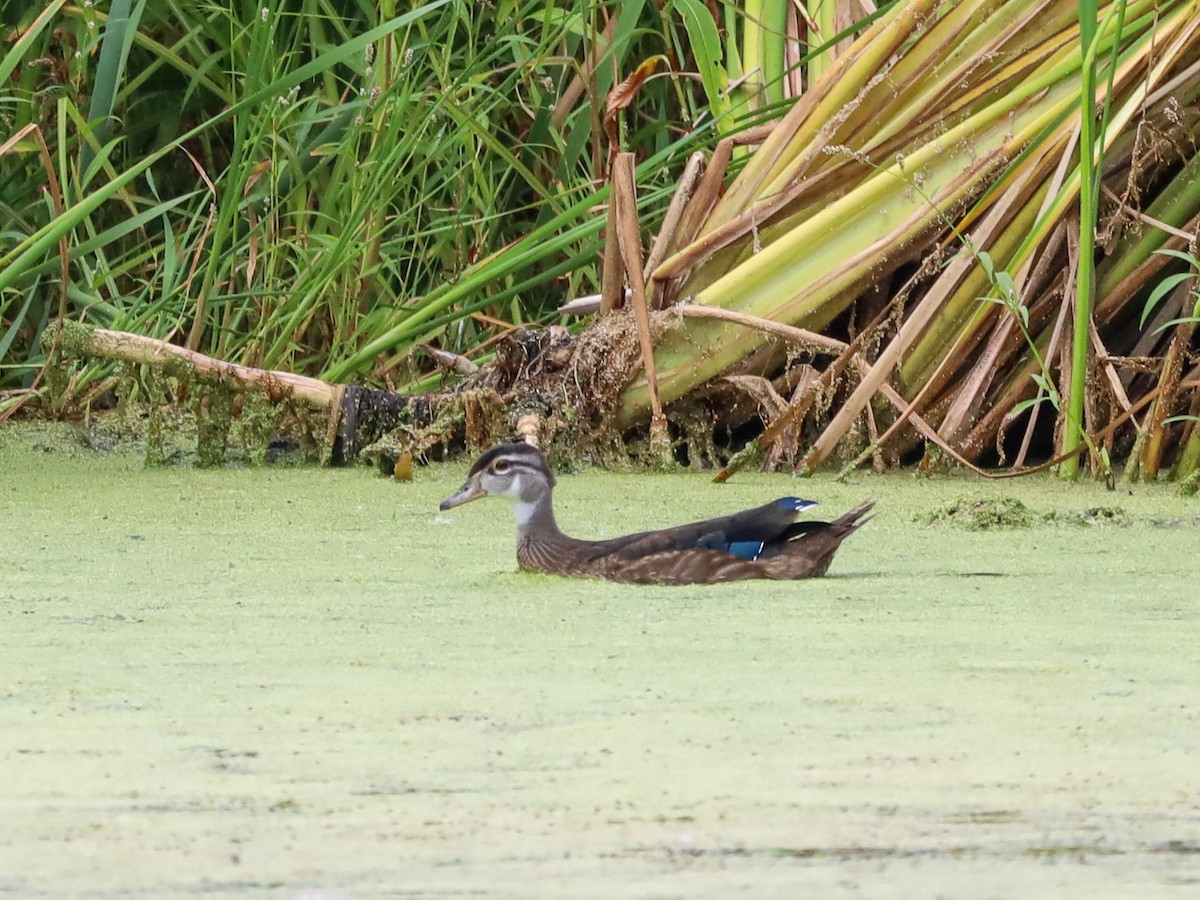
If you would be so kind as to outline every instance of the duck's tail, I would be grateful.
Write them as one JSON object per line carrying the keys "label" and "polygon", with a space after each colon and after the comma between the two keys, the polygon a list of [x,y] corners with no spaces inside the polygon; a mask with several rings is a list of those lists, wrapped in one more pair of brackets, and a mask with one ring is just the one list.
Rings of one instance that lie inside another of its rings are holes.
{"label": "duck's tail", "polygon": [[857,530],[867,523],[874,516],[868,515],[875,506],[875,501],[866,501],[839,517],[830,524],[830,530],[836,533],[842,539]]}
{"label": "duck's tail", "polygon": [[831,522],[805,521],[796,523],[788,528],[787,541],[775,556],[763,563],[772,578],[783,579],[794,579],[820,577],[825,574],[842,541],[869,521],[872,516],[868,515],[875,505],[873,501],[866,501]]}

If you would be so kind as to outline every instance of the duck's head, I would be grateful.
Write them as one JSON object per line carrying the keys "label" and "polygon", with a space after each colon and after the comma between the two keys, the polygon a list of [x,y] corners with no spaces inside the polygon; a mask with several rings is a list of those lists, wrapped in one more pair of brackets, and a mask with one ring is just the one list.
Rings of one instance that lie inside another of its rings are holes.
{"label": "duck's head", "polygon": [[502,497],[519,506],[533,507],[548,497],[557,480],[540,450],[524,442],[495,446],[484,453],[474,463],[464,484],[455,494],[441,502],[440,509],[446,510],[483,497]]}

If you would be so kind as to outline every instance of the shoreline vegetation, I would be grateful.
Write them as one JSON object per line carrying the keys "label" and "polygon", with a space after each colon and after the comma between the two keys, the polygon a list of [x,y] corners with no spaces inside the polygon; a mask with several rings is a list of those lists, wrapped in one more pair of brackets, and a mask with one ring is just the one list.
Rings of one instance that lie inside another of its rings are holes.
{"label": "shoreline vegetation", "polygon": [[[1052,467],[1068,479],[1086,471],[1109,484],[1172,479],[1191,492],[1200,484],[1200,263],[1200,0],[911,0],[882,4],[866,18],[854,3],[827,3],[807,17],[793,4],[706,4],[476,5],[437,0],[401,12],[388,2],[345,10],[326,0],[220,8],[183,1],[171,13],[121,0],[104,9],[55,1],[6,14],[0,69],[3,201],[11,226],[0,237],[0,421],[24,409],[70,420],[111,402],[118,387],[142,404],[195,408],[199,427],[219,436],[246,406],[235,394],[247,369],[271,371],[252,431],[295,416],[305,391],[355,391],[348,418],[344,393],[302,427],[375,460],[486,445],[533,419],[544,444],[567,459],[597,447],[654,464],[807,472],[952,463],[996,475]],[[171,345],[194,356],[168,371],[59,343],[73,324]],[[197,377],[200,358],[242,368],[234,381]]]}

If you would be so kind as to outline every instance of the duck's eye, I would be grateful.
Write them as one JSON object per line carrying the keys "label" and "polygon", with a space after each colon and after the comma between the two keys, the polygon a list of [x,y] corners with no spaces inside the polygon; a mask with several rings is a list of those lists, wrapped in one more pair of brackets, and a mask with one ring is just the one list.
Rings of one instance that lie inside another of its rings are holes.
{"label": "duck's eye", "polygon": [[510,462],[503,460],[497,460],[492,465],[492,472],[495,474],[502,474],[510,468]]}

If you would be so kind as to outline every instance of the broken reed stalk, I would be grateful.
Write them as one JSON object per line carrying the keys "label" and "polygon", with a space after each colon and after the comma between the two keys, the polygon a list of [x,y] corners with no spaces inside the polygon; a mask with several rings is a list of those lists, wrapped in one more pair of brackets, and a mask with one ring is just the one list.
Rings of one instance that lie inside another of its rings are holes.
{"label": "broken reed stalk", "polygon": [[651,307],[657,309],[664,308],[667,297],[666,285],[659,281],[651,281],[654,271],[673,245],[681,221],[686,208],[694,195],[705,168],[705,155],[698,151],[691,154],[672,197],[658,234],[653,243],[643,270],[643,278],[650,283],[650,294],[648,301]]}
{"label": "broken reed stalk", "polygon": [[[721,195],[724,180],[732,155],[734,143],[731,138],[723,138],[715,147],[701,180],[693,196],[685,210],[676,236],[672,243],[677,247],[685,247],[690,245],[718,202]],[[686,267],[676,266],[674,271],[664,277],[677,278],[686,272]]]}
{"label": "broken reed stalk", "polygon": [[[622,152],[616,156],[612,169],[612,190],[611,207],[615,209],[616,227],[616,240],[631,293],[631,298],[649,391],[651,408],[650,439],[652,452],[665,463],[672,459],[668,429],[658,390],[644,274],[641,236],[637,210],[634,154]],[[607,292],[611,289],[606,284],[603,289]]]}
{"label": "broken reed stalk", "polygon": [[601,275],[600,313],[604,314],[623,306],[624,281],[617,229],[617,208],[614,185],[610,193],[606,211],[605,236]]}

